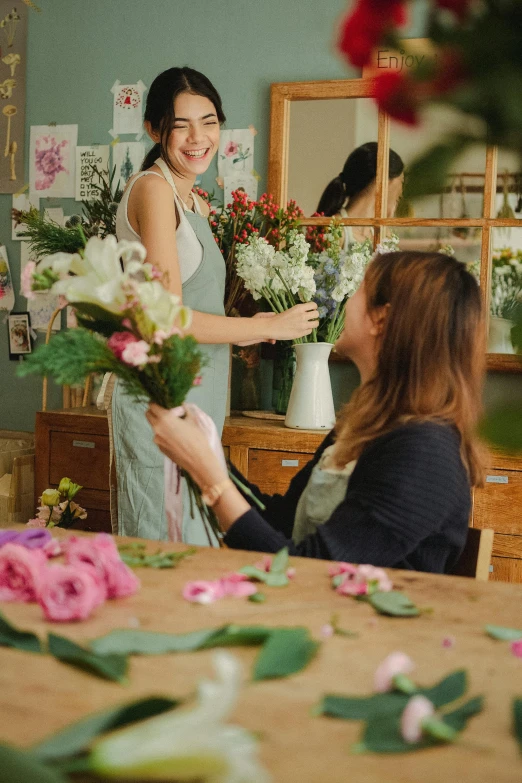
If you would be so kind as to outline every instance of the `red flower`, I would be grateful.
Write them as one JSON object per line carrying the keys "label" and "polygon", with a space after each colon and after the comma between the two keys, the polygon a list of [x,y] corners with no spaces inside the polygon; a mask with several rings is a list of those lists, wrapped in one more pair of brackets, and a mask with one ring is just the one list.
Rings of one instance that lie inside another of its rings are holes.
{"label": "red flower", "polygon": [[358,6],[342,21],[341,32],[338,47],[342,54],[355,66],[362,67],[369,63],[372,51],[381,41],[385,32],[390,28],[404,25],[407,21],[406,10],[404,0],[359,0]]}
{"label": "red flower", "polygon": [[415,84],[410,75],[391,71],[380,74],[374,79],[373,90],[373,96],[379,107],[395,119],[406,124],[413,125],[418,124],[418,106],[419,102]]}
{"label": "red flower", "polygon": [[437,95],[442,94],[452,89],[462,81],[466,75],[466,70],[460,54],[455,48],[446,47],[440,51],[434,78],[428,85],[430,95]]}

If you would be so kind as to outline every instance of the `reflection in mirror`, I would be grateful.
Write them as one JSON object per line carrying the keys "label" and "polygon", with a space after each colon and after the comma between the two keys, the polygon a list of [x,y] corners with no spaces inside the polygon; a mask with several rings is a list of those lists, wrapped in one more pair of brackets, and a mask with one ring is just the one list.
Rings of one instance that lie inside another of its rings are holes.
{"label": "reflection in mirror", "polygon": [[[520,163],[517,155],[506,150],[499,150],[497,161],[497,190],[494,216],[499,218],[522,219],[522,173],[520,170]],[[508,239],[511,233],[512,229],[507,228],[502,230],[503,235]]]}
{"label": "reflection in mirror", "polygon": [[[464,153],[453,165],[445,187],[441,193],[417,199],[412,202],[401,202],[396,213],[397,217],[453,219],[481,217],[483,213],[483,203],[486,150],[483,145],[477,145]],[[461,120],[449,107],[432,107],[426,113],[420,125],[413,127],[391,122],[390,131],[390,146],[403,158],[405,166],[405,177],[407,178],[409,165],[438,139],[459,127]]]}
{"label": "reflection in mirror", "polygon": [[492,232],[492,269],[490,311],[488,343],[488,352],[495,353],[511,354],[515,353],[511,339],[512,320],[515,308],[522,294],[522,228],[494,228]]}
{"label": "reflection in mirror", "polygon": [[431,252],[448,252],[455,255],[458,260],[472,266],[472,270],[479,280],[481,249],[481,230],[477,228],[469,229],[464,236],[461,227],[448,226],[444,225],[435,227],[431,226],[408,227],[396,226],[387,229],[387,234],[394,233],[399,237],[399,250],[415,250]]}
{"label": "reflection in mirror", "polygon": [[348,98],[350,99],[294,101],[290,104],[288,184],[288,199],[294,199],[303,210],[306,216],[311,216],[317,209],[322,194],[328,184],[339,176],[350,153],[363,144],[377,141],[378,127],[378,116],[375,104],[371,98]]}

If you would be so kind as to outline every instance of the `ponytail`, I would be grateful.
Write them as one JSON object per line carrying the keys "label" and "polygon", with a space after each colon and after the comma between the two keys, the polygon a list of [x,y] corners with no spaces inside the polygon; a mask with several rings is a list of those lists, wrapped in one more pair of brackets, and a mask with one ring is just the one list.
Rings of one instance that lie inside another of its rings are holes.
{"label": "ponytail", "polygon": [[140,170],[144,171],[150,168],[161,155],[161,144],[156,142],[150,150],[149,150],[144,159]]}
{"label": "ponytail", "polygon": [[323,214],[327,217],[335,215],[341,210],[346,200],[346,190],[340,174],[332,180],[326,187],[321,197],[316,211]]}

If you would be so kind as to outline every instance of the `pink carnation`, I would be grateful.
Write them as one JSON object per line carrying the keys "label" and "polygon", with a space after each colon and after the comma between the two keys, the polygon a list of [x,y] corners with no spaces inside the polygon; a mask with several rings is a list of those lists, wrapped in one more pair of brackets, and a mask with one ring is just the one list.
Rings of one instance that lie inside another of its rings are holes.
{"label": "pink carnation", "polygon": [[95,608],[104,602],[106,593],[104,584],[96,579],[92,571],[72,565],[53,565],[46,569],[38,600],[44,612],[46,619],[53,621],[66,621],[85,620]]}
{"label": "pink carnation", "polygon": [[127,332],[114,332],[108,340],[107,345],[112,352],[119,361],[122,361],[123,352],[128,345],[138,342],[138,339],[133,333],[125,331]]}
{"label": "pink carnation", "polygon": [[37,600],[47,558],[40,549],[29,549],[23,546],[12,543],[7,543],[0,550],[0,601],[9,601],[32,602]]}
{"label": "pink carnation", "polygon": [[[393,585],[384,569],[367,564],[364,564],[356,566],[348,563],[337,563],[329,568],[329,576],[336,578],[334,585],[337,592],[342,595],[349,595],[353,596],[364,595],[376,591],[387,592],[393,590]],[[337,577],[341,577],[340,581]]]}
{"label": "pink carnation", "polygon": [[188,582],[183,589],[182,594],[187,601],[203,604],[210,604],[223,597],[225,593],[222,585],[220,581],[195,580],[197,581]]}
{"label": "pink carnation", "polygon": [[141,367],[146,364],[149,360],[148,354],[150,350],[150,345],[143,340],[133,342],[129,342],[123,350],[121,356],[123,362],[131,366]]}

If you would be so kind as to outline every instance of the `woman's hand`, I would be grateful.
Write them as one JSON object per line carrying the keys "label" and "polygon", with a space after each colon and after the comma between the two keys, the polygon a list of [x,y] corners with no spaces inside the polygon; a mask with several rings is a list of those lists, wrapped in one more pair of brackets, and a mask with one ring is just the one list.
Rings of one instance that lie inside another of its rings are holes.
{"label": "woman's hand", "polygon": [[154,441],[161,451],[177,465],[188,472],[200,487],[204,488],[220,482],[227,478],[226,472],[211,448],[205,435],[198,425],[194,416],[187,410],[183,408],[168,410],[155,404],[151,403],[146,414],[148,420],[154,432]]}
{"label": "woman's hand", "polygon": [[[264,339],[254,340],[241,341],[234,343],[234,344],[242,347],[265,342],[266,343],[275,344],[276,340],[269,338],[262,338]],[[251,317],[254,318],[271,318],[276,316],[278,314],[271,312],[258,312]]]}
{"label": "woman's hand", "polygon": [[318,305],[314,302],[310,302],[296,305],[290,309],[274,316],[268,325],[269,329],[269,336],[278,340],[293,340],[311,334],[312,330],[319,326]]}

